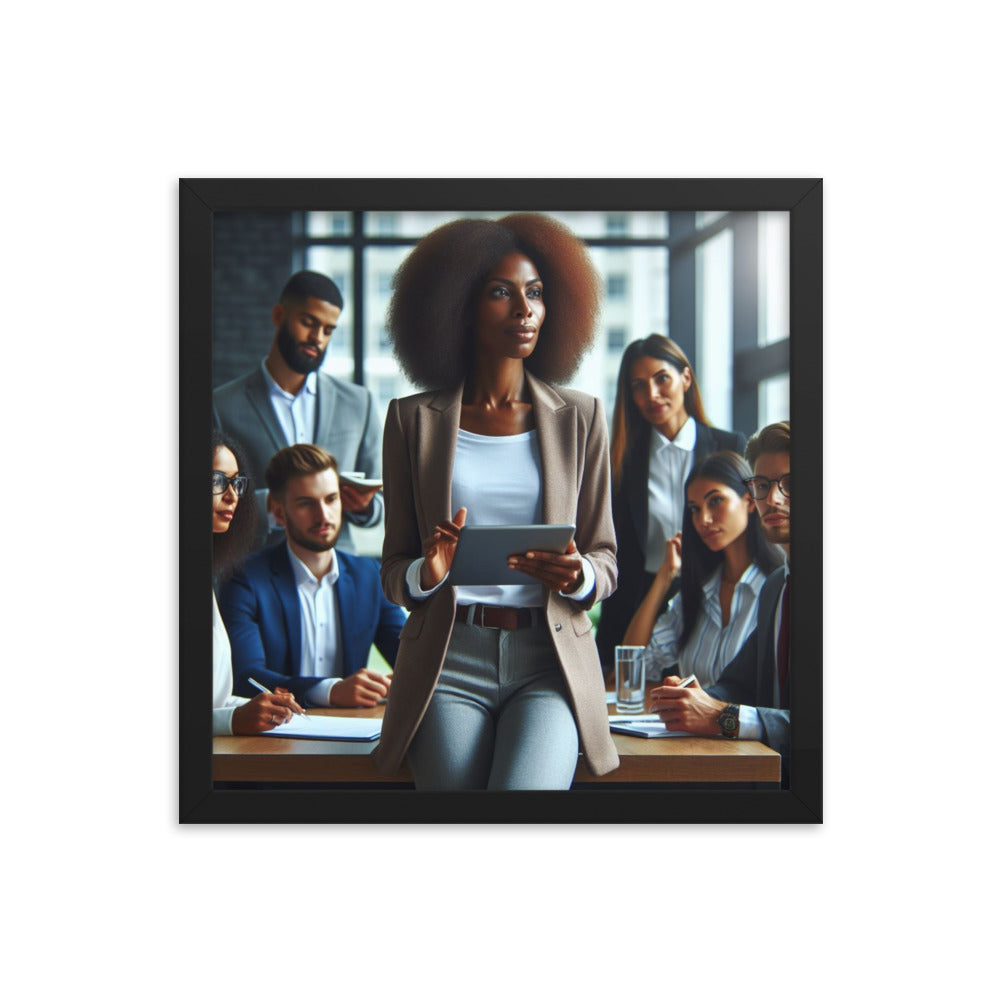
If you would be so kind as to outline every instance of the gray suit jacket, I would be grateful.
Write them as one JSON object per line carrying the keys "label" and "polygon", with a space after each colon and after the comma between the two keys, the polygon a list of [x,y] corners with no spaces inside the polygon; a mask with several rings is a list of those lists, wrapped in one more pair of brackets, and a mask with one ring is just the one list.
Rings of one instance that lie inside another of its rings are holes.
{"label": "gray suit jacket", "polygon": [[[379,770],[390,775],[399,768],[434,691],[450,639],[456,604],[454,588],[446,584],[424,601],[413,601],[404,578],[409,565],[423,553],[423,541],[440,521],[451,518],[452,471],[461,414],[462,386],[455,389],[424,393],[391,402],[387,416],[384,448],[386,527],[382,566],[382,586],[388,598],[412,611],[402,631],[376,759]],[[544,613],[565,680],[585,762],[597,776],[615,769],[620,762],[610,734],[602,673],[586,609],[613,592],[617,580],[616,547],[610,507],[610,470],[607,427],[600,401],[579,392],[546,384],[528,374],[527,379],[534,410],[542,467],[542,518],[545,523],[575,523],[575,546],[595,567],[595,588],[582,603],[549,592]]]}
{"label": "gray suit jacket", "polygon": [[767,745],[778,751],[786,760],[790,749],[790,711],[774,706],[775,654],[775,618],[786,575],[786,568],[782,565],[768,577],[761,590],[758,603],[757,627],[722,673],[715,684],[706,689],[708,694],[720,700],[757,707],[762,722]]}
{"label": "gray suit jacket", "polygon": [[[362,471],[370,478],[381,476],[381,452],[380,429],[372,395],[367,389],[320,372],[317,376],[317,410],[314,443],[326,449],[336,458],[340,469]],[[269,397],[268,386],[262,371],[258,368],[215,389],[213,396],[213,418],[215,426],[234,436],[245,448],[257,496],[259,518],[258,547],[267,542],[267,517],[263,506],[266,493],[264,471],[272,455],[287,444]],[[343,530],[337,545],[343,551],[354,552],[355,548],[350,532],[350,522],[367,528],[380,522],[383,512],[383,499],[377,493],[368,515],[345,513]],[[280,541],[284,532],[277,532],[274,537]]]}

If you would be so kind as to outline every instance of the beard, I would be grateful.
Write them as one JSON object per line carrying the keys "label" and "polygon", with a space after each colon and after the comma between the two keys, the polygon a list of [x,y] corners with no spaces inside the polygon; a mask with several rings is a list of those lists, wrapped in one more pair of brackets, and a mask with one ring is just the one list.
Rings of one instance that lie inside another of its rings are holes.
{"label": "beard", "polygon": [[337,526],[331,539],[327,540],[318,540],[300,531],[292,525],[286,522],[285,531],[289,538],[304,549],[314,552],[324,552],[334,548],[343,527],[343,522]]}
{"label": "beard", "polygon": [[300,346],[290,334],[287,323],[282,323],[277,332],[276,341],[279,352],[282,358],[289,367],[298,374],[307,375],[319,369],[325,356],[325,347],[316,358],[308,356],[301,352]]}

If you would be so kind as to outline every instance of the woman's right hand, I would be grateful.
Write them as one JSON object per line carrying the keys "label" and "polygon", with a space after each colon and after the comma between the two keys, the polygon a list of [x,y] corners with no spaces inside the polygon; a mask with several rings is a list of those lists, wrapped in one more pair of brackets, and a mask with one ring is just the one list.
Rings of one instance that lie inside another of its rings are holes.
{"label": "woman's right hand", "polygon": [[671,581],[680,573],[682,563],[681,559],[682,533],[678,532],[667,540],[664,560],[658,572],[666,581]]}
{"label": "woman's right hand", "polygon": [[429,537],[423,542],[423,552],[424,562],[421,568],[420,581],[423,590],[430,590],[440,584],[449,571],[453,560],[459,534],[466,521],[467,509],[463,507],[456,512],[453,520],[438,523]]}
{"label": "woman's right hand", "polygon": [[280,690],[273,693],[261,693],[245,704],[235,709],[232,718],[232,730],[235,735],[251,735],[270,730],[283,723],[290,721],[294,714],[301,714],[303,710],[290,692]]}

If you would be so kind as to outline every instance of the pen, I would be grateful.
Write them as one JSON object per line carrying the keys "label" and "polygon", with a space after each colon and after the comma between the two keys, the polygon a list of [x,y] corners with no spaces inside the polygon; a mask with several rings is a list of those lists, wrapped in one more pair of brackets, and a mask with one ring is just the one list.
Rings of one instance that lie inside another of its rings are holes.
{"label": "pen", "polygon": [[[696,679],[695,675],[693,674],[687,677],[678,684],[671,686],[675,689],[688,687],[693,684]],[[652,724],[650,721],[645,724]],[[650,714],[656,714],[655,712]]]}
{"label": "pen", "polygon": [[[273,692],[252,678],[248,678],[249,683],[263,693],[272,694]],[[303,708],[301,714],[303,718],[308,718]]]}

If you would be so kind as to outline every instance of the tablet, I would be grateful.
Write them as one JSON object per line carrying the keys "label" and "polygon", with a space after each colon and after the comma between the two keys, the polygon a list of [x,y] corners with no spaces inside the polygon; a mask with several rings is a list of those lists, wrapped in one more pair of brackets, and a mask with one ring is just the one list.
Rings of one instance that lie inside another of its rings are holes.
{"label": "tablet", "polygon": [[508,556],[537,550],[564,553],[575,532],[575,524],[554,525],[475,525],[462,528],[447,583],[464,586],[491,585],[521,585],[539,582],[535,577],[507,567]]}

